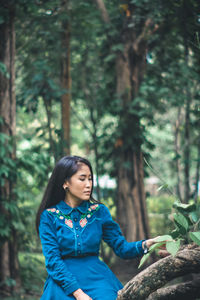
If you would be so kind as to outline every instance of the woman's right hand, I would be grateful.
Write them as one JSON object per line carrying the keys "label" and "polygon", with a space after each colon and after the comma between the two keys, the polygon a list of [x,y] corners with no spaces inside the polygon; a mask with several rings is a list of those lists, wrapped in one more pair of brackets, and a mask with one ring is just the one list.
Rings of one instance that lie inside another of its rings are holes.
{"label": "woman's right hand", "polygon": [[73,297],[74,295],[75,299],[80,300],[91,300],[93,299],[86,294],[80,289],[77,290],[73,292]]}

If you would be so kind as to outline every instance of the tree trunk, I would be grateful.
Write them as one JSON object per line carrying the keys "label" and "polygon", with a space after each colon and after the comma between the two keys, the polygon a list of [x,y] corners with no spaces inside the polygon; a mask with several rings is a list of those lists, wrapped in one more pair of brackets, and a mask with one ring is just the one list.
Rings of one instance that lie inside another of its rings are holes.
{"label": "tree trunk", "polygon": [[[141,149],[142,140],[141,135],[141,131],[139,115],[137,113],[134,115],[129,113],[129,105],[133,103],[136,96],[137,96],[142,79],[145,72],[145,62],[146,58],[147,44],[144,37],[142,37],[145,29],[143,29],[138,37],[132,28],[131,29],[125,26],[122,36],[122,42],[124,46],[124,51],[118,55],[116,64],[117,82],[117,94],[121,101],[122,110],[120,123],[119,124],[119,131],[121,131],[121,138],[116,142],[116,147],[119,148],[119,164],[117,169],[118,189],[118,199],[117,203],[118,221],[128,241],[138,240],[149,237],[149,229],[145,197],[143,167],[143,157]],[[139,105],[135,105],[135,109],[138,113],[140,109]],[[144,25],[144,27],[148,25],[148,19]]]}
{"label": "tree trunk", "polygon": [[92,105],[90,105],[90,117],[92,124],[93,127],[92,138],[94,145],[95,163],[96,181],[96,190],[97,200],[100,201],[100,193],[99,176],[99,158],[98,145],[97,128],[97,120],[94,115],[94,109]]}
{"label": "tree trunk", "polygon": [[110,21],[108,13],[104,4],[104,1],[102,0],[95,0],[97,6],[101,13],[102,18],[105,23],[109,23]]}
{"label": "tree trunk", "polygon": [[[195,192],[194,197],[196,204],[198,199],[199,194],[198,194],[200,189],[199,189],[200,173],[200,132],[198,136],[197,147],[197,160],[196,171],[195,186]],[[199,123],[198,129],[200,126],[200,120],[199,118],[198,125]]]}
{"label": "tree trunk", "polygon": [[[174,292],[177,293],[177,298],[173,298],[173,293],[172,291],[175,288],[171,287],[171,297],[168,293],[169,298],[165,298],[164,289],[159,289],[170,282],[173,279],[189,274],[195,273],[200,274],[200,247],[193,246],[191,247],[189,246],[184,249],[178,252],[175,257],[171,256],[171,255],[160,260],[150,266],[144,270],[127,283],[121,291],[119,296],[118,296],[117,300],[142,300],[149,299],[147,300],[164,299],[179,299],[178,294],[183,294],[187,292],[187,284],[191,289],[191,297],[193,293],[193,289],[198,290],[198,295],[200,290],[199,279],[198,280],[198,285],[196,282],[191,288],[191,282],[188,282],[184,288],[180,285]],[[164,296],[157,299],[158,293],[159,295],[163,294]],[[184,293],[180,291],[184,289]]]}
{"label": "tree trunk", "polygon": [[57,151],[56,151],[54,142],[52,134],[52,127],[51,129],[52,121],[52,103],[51,99],[46,99],[45,95],[44,93],[43,98],[44,106],[46,111],[47,119],[47,125],[49,137],[50,155],[53,155],[54,157],[55,162],[56,162],[58,158]]}
{"label": "tree trunk", "polygon": [[[117,204],[117,209],[118,221],[128,241],[132,241],[149,237],[149,229],[146,206],[143,176],[143,157],[141,149],[142,142],[142,138],[139,114],[138,113],[140,109],[139,105],[134,106],[136,113],[129,113],[130,104],[134,104],[134,100],[138,93],[145,71],[147,45],[148,37],[157,29],[153,25],[152,20],[148,18],[138,29],[129,26],[129,21],[134,13],[134,7],[130,0],[128,2],[122,28],[118,38],[123,46],[123,51],[119,52],[116,61],[116,74],[117,84],[116,88],[117,96],[121,101],[121,112],[118,130],[119,134],[115,146],[117,164],[118,195]],[[103,0],[95,0],[101,14],[102,20],[107,24],[111,22],[108,16]]]}
{"label": "tree trunk", "polygon": [[[62,39],[62,50],[63,56],[62,54],[61,69],[62,69],[61,76],[61,84],[63,89],[66,89],[66,93],[62,95],[62,103],[61,107],[62,113],[62,149],[63,155],[67,155],[70,154],[70,112],[71,90],[71,85],[70,64],[70,25],[69,21],[70,20],[66,19],[62,22],[62,32],[63,30]],[[64,1],[63,2],[63,8],[67,14],[68,11],[69,13],[68,7],[68,1],[66,0]],[[68,14],[67,18],[69,18],[69,14]]]}
{"label": "tree trunk", "polygon": [[176,187],[177,195],[181,202],[182,202],[181,184],[180,173],[181,175],[180,157],[180,129],[181,109],[179,106],[178,110],[178,114],[177,119],[175,123],[175,135],[174,142],[176,158],[175,163],[177,178],[177,182]]}
{"label": "tree trunk", "polygon": [[[149,237],[149,231],[147,214],[146,207],[144,188],[143,177],[143,167],[142,152],[133,152],[131,151],[128,153],[121,154],[119,163],[118,176],[118,190],[117,211],[118,221],[122,230],[128,241],[133,241],[138,240]],[[127,165],[130,164],[130,167]]]}
{"label": "tree trunk", "polygon": [[187,203],[189,202],[190,196],[190,101],[189,90],[188,92],[189,87],[186,87],[187,91],[186,107],[185,118],[185,133],[184,140],[185,138],[184,157],[184,165],[185,183],[185,189],[184,202]]}
{"label": "tree trunk", "polygon": [[[190,87],[188,81],[185,83],[185,87],[184,89],[186,98],[185,109],[185,128],[184,143],[185,141],[184,150],[184,165],[185,185],[184,202],[188,204],[190,197],[190,116],[191,96]],[[189,52],[188,37],[186,25],[185,20],[185,12],[186,14],[188,8],[187,6],[187,2],[184,0],[182,3],[182,20],[181,18],[182,24],[181,22],[183,33],[184,50],[185,60],[185,64],[189,74]]]}
{"label": "tree trunk", "polygon": [[[0,4],[5,7],[4,23],[0,23],[0,62],[4,64],[6,68],[6,72],[4,73],[0,72],[0,113],[2,120],[0,127],[0,132],[13,139],[13,150],[11,154],[8,150],[7,155],[8,159],[16,160],[16,152],[14,140],[16,133],[16,110],[15,87],[15,72],[14,68],[15,52],[15,38],[14,19],[15,11],[14,6],[7,4],[5,1]],[[10,236],[1,240],[0,257],[0,272],[1,292],[5,294],[9,293],[12,289],[5,281],[11,279],[15,280],[14,290],[17,291],[20,285],[19,268],[18,258],[17,254],[18,250],[17,243],[17,234],[15,229],[11,228]],[[9,212],[5,210],[3,202],[6,201],[10,201],[14,199],[13,188],[14,190],[15,181],[5,175],[4,182],[0,187],[0,214],[10,223],[9,221],[11,217]]]}
{"label": "tree trunk", "polygon": [[200,277],[195,275],[195,276],[194,280],[186,282],[179,284],[177,284],[163,288],[159,289],[148,297],[147,300],[176,300],[180,299],[182,300],[186,300],[190,299],[191,300],[195,300],[199,299],[200,295]]}

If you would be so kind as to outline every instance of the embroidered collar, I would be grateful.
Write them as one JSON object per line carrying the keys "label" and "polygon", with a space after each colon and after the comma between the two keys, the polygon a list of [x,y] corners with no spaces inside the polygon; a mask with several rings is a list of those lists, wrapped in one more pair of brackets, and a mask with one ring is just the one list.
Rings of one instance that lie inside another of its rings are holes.
{"label": "embroidered collar", "polygon": [[[79,223],[82,228],[86,226],[88,222],[88,221],[92,216],[99,208],[99,204],[92,204],[88,202],[90,201],[83,201],[79,207],[73,208],[69,206],[63,201],[61,201],[56,207],[48,208],[47,210],[48,212],[64,222],[66,226],[70,227],[71,229],[74,227],[73,222],[71,218],[70,214],[73,210],[77,209],[82,213],[80,218]],[[89,205],[89,209],[88,207]]]}
{"label": "embroidered collar", "polygon": [[87,212],[89,205],[89,201],[84,201],[78,206],[74,208],[71,207],[62,200],[63,201],[61,201],[57,204],[57,208],[61,210],[64,214],[68,215],[71,214],[72,211],[77,209],[79,211],[83,214]]}

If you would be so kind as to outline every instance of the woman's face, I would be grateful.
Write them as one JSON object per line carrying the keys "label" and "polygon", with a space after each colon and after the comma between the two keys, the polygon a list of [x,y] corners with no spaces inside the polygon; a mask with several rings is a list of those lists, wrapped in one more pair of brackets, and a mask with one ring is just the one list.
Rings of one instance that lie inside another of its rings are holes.
{"label": "woman's face", "polygon": [[92,177],[91,172],[88,166],[82,163],[79,169],[69,180],[64,183],[63,188],[67,188],[67,192],[66,194],[67,200],[71,202],[72,201],[75,205],[78,202],[86,200],[86,201],[90,199],[92,188]]}

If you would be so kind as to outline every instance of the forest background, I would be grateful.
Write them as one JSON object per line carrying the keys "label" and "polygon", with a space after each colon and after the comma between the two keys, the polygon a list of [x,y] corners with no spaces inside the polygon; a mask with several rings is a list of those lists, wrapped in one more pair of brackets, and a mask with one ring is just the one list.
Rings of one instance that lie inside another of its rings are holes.
{"label": "forest background", "polygon": [[[0,15],[0,150],[1,167],[0,172],[0,232],[1,240],[0,245],[1,289],[8,296],[11,291],[20,295],[7,299],[20,299],[32,294],[28,299],[39,299],[46,276],[40,242],[37,237],[35,229],[35,216],[51,171],[56,161],[64,155],[69,154],[87,157],[93,163],[95,178],[95,197],[109,207],[114,218],[118,221],[127,240],[136,240],[170,232],[172,228],[170,217],[173,203],[177,198],[183,203],[198,202],[199,191],[200,147],[200,82],[200,4],[193,0],[169,1],[149,0],[111,1],[29,0],[5,1],[1,0]],[[126,282],[134,274],[127,274],[127,266],[116,259],[104,244],[101,254],[103,258],[116,272],[121,271],[122,280]]]}

